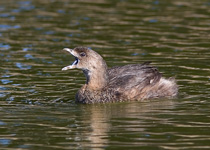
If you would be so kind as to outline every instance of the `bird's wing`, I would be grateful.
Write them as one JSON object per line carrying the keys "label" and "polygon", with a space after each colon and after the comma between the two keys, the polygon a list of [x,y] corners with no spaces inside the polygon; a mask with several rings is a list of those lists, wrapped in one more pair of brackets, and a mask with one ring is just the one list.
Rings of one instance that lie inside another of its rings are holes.
{"label": "bird's wing", "polygon": [[157,69],[157,68],[151,66],[147,63],[143,63],[145,64],[140,64],[128,65],[110,68],[108,71],[109,77],[109,87],[112,87],[121,91],[137,88],[140,90],[147,86],[147,85],[151,85],[156,83],[160,80],[161,76],[161,75]]}

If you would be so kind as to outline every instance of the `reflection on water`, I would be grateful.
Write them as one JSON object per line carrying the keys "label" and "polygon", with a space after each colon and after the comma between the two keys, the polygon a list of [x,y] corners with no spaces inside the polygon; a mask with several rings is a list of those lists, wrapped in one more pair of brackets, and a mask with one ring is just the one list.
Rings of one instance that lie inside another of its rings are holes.
{"label": "reflection on water", "polygon": [[[210,46],[209,42],[210,36],[208,32],[210,30],[209,23],[209,2],[205,0],[197,1],[160,1],[156,0],[130,1],[114,1],[104,0],[97,1],[38,0],[24,0],[18,1],[13,0],[9,1],[0,1],[0,106],[0,147],[6,149],[92,149],[175,149],[210,149],[209,110],[209,85],[210,77],[209,72]],[[60,51],[65,47],[73,48],[81,45],[89,47],[99,52],[107,62],[108,66],[122,65],[130,63],[142,63],[150,60],[167,77],[176,76],[180,90],[179,98],[175,100],[162,100],[142,102],[99,105],[78,105],[74,103],[74,96],[79,87],[86,81],[83,75],[79,70],[73,70],[66,72],[60,72],[62,68],[70,63],[75,59]]]}

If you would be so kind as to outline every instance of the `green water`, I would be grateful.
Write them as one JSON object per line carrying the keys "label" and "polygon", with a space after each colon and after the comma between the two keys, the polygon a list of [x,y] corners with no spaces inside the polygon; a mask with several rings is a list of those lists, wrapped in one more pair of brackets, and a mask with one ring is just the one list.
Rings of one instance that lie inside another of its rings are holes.
{"label": "green water", "polygon": [[[141,150],[176,150],[210,149],[210,62],[210,0],[191,1],[181,0],[137,0],[133,1],[123,0],[40,0],[0,0],[0,150],[18,150],[91,149],[124,150],[132,149]],[[141,102],[122,103],[97,105],[79,105],[74,103],[74,96],[76,92],[85,82],[85,78],[80,70],[71,70],[62,72],[61,68],[73,62],[74,58],[61,50],[65,47],[73,48],[77,46],[86,46],[95,50],[103,56],[109,66],[142,63],[146,61],[152,61],[152,65],[156,66],[165,77],[175,76],[179,87],[179,98],[172,100],[156,100]]]}

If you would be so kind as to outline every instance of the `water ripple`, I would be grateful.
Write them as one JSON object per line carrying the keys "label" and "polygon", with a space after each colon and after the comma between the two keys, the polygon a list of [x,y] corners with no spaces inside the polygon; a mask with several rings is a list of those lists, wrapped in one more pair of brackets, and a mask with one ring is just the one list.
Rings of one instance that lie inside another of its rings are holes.
{"label": "water ripple", "polygon": [[21,63],[18,63],[17,61],[16,66],[17,67],[22,70],[27,70],[32,68],[32,66]]}
{"label": "water ripple", "polygon": [[[118,1],[98,0],[100,1],[86,0],[59,1],[53,0],[25,0],[12,3],[0,0],[0,36],[1,40],[0,47],[0,111],[1,115],[0,126],[1,131],[0,144],[3,148],[26,149],[66,149],[70,147],[74,149],[89,149],[93,148],[102,149],[106,148],[129,149],[209,149],[209,131],[210,77],[209,62],[210,58],[209,43],[210,36],[209,15],[209,3],[204,0],[196,1],[171,0],[167,1],[150,0],[134,1],[122,0]],[[175,76],[179,87],[180,94],[178,98],[173,100],[163,100],[127,103],[85,106],[74,104],[76,91],[85,83],[85,78],[81,71],[73,69],[62,73],[61,68],[71,63],[75,59],[61,50],[65,47],[73,48],[77,46],[86,46],[95,50],[103,56],[109,66],[142,63],[146,61],[152,61],[152,65],[156,66],[165,77]]]}
{"label": "water ripple", "polygon": [[7,50],[11,48],[11,46],[7,44],[0,43],[0,50]]}
{"label": "water ripple", "polygon": [[0,24],[0,31],[5,31],[11,29],[18,29],[22,27],[20,25],[16,25],[12,26],[13,25]]}

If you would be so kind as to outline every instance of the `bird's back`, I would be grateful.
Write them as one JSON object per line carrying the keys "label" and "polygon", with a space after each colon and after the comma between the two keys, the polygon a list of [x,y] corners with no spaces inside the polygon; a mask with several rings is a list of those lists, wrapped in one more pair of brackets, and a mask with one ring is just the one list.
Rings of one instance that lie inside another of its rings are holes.
{"label": "bird's back", "polygon": [[139,100],[151,98],[168,97],[175,96],[177,93],[177,86],[174,79],[168,79],[162,78],[161,72],[160,74],[156,67],[154,67],[149,65],[149,63],[146,63],[142,64],[134,64],[110,68],[108,71],[109,82],[108,87],[118,93],[122,98],[132,100]]}

